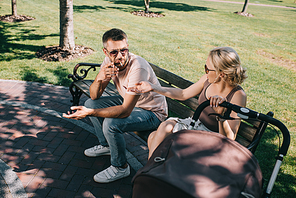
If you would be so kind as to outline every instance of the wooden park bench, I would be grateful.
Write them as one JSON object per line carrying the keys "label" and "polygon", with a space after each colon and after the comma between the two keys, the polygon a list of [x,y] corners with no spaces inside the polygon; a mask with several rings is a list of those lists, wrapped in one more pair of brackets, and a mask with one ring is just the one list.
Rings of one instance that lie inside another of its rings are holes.
{"label": "wooden park bench", "polygon": [[[79,101],[82,94],[84,94],[90,98],[89,88],[93,81],[94,80],[86,80],[89,71],[96,71],[100,66],[100,64],[86,63],[78,63],[74,68],[73,73],[67,76],[73,80],[69,88],[73,98],[71,101],[73,106],[79,105]],[[257,120],[242,120],[238,133],[236,140],[238,142],[249,149],[250,151],[254,153],[267,126],[267,123]],[[168,105],[169,112],[176,117],[185,118],[192,116],[194,112],[198,105],[198,96],[184,101],[174,100],[166,97]],[[188,87],[194,83],[181,77],[175,74],[150,63],[161,85],[167,87],[177,87],[183,89]],[[110,82],[106,88],[103,95],[106,96],[118,95],[115,85]],[[144,131],[139,132],[134,132],[138,135],[145,140],[146,140],[151,131]],[[273,116],[273,112],[268,112],[268,115]],[[78,73],[79,70],[80,76]]]}

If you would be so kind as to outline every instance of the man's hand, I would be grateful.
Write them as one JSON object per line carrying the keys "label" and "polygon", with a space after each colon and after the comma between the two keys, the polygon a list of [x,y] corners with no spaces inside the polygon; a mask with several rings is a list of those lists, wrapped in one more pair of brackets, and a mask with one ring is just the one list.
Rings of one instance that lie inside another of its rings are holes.
{"label": "man's hand", "polygon": [[119,67],[118,69],[115,65],[114,67],[114,63],[110,63],[108,64],[107,64],[101,67],[100,71],[97,76],[96,79],[97,80],[109,81],[110,80],[112,76],[116,75],[118,73]]}
{"label": "man's hand", "polygon": [[87,108],[83,106],[73,106],[69,109],[71,109],[71,113],[69,110],[67,113],[68,114],[63,113],[63,117],[71,119],[73,119],[77,120],[82,119],[89,115],[90,115],[92,109]]}
{"label": "man's hand", "polygon": [[138,93],[146,93],[152,91],[153,91],[153,87],[152,86],[149,82],[145,81],[140,81],[142,82],[136,83],[134,87],[129,87],[128,86],[127,91]]}

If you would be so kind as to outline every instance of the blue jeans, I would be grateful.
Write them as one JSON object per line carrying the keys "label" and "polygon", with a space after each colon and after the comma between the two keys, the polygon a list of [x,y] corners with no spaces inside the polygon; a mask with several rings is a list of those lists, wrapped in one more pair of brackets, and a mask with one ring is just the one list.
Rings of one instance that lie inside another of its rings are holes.
{"label": "blue jeans", "polygon": [[[154,130],[158,127],[161,122],[153,112],[139,108],[135,107],[129,117],[123,118],[113,118],[89,117],[95,129],[96,135],[99,141],[102,146],[109,146],[111,154],[111,165],[118,167],[124,166],[127,162],[126,155],[126,145],[125,140],[122,133],[126,132],[141,131]],[[96,100],[88,99],[85,103],[85,107],[93,109],[104,108],[108,108],[106,107],[121,105],[124,99],[120,96],[103,96]]]}

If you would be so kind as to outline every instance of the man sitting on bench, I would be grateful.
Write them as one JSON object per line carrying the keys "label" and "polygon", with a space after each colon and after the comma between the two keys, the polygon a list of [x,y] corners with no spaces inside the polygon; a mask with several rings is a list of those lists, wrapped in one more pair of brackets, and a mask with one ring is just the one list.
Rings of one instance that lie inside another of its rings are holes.
{"label": "man sitting on bench", "polygon": [[[91,98],[86,101],[84,106],[75,106],[71,107],[72,111],[62,115],[66,118],[75,119],[81,119],[89,115],[94,126],[97,138],[101,144],[85,150],[85,156],[94,157],[104,155],[111,155],[111,166],[95,175],[94,180],[100,183],[108,183],[126,177],[130,175],[130,168],[127,162],[125,151],[125,141],[122,132],[155,130],[159,125],[168,116],[167,104],[164,96],[155,92],[143,93],[127,92],[127,87],[135,86],[133,84],[143,81],[147,81],[153,84],[161,86],[154,72],[148,62],[142,58],[129,52],[128,47],[128,40],[126,35],[121,29],[112,29],[104,33],[103,38],[103,51],[106,56],[102,64],[99,72],[94,81],[90,87],[90,94]],[[121,96],[101,96],[111,79],[114,83],[120,95]]]}

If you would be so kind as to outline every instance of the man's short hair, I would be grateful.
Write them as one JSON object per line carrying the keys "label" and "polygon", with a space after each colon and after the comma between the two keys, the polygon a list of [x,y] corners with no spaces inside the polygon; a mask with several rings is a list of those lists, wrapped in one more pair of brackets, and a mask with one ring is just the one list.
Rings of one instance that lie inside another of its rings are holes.
{"label": "man's short hair", "polygon": [[127,41],[127,36],[125,32],[119,29],[114,28],[112,29],[111,29],[105,32],[102,38],[102,40],[104,47],[107,42],[107,41],[111,39],[113,41],[120,41],[126,39]]}

